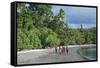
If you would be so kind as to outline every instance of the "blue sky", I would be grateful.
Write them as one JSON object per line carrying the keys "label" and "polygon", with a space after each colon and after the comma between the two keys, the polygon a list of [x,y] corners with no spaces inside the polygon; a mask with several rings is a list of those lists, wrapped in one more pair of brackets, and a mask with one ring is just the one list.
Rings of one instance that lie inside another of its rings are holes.
{"label": "blue sky", "polygon": [[55,16],[58,12],[59,14],[59,10],[62,8],[65,12],[64,15],[65,13],[65,19],[64,20],[66,24],[66,20],[67,22],[69,26],[69,27],[74,28],[80,28],[80,25],[83,24],[83,27],[86,28],[95,27],[96,25],[96,8],[80,7],[68,6],[57,6],[53,5],[52,8],[52,10]]}

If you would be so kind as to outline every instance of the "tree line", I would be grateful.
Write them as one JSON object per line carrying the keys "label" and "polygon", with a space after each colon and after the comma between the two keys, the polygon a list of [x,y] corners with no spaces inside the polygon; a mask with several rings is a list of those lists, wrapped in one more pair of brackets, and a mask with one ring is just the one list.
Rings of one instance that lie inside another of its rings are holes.
{"label": "tree line", "polygon": [[43,5],[39,4],[41,5],[33,4],[26,4],[20,3],[18,4],[17,5],[17,48],[18,50],[27,49],[45,48],[48,47],[55,47],[59,46],[62,42],[66,45],[72,45],[79,44],[77,45],[86,44],[95,44],[96,42],[96,27],[85,29],[87,28],[83,28],[83,25],[79,25],[82,27],[77,29],[70,28],[67,26],[69,25],[64,23],[68,23],[66,22],[68,21],[64,22],[64,10],[62,9],[60,9],[58,14],[54,15],[54,13],[52,11],[52,6],[50,5]]}

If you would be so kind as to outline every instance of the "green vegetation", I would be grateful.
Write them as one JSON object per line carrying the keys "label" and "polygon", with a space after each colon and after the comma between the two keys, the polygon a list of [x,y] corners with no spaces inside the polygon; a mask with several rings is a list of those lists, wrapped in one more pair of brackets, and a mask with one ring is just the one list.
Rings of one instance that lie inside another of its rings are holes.
{"label": "green vegetation", "polygon": [[79,25],[82,27],[79,29],[74,29],[70,28],[67,26],[68,24],[65,25],[64,23],[68,23],[66,22],[68,21],[64,22],[64,10],[62,9],[60,9],[58,14],[54,15],[51,9],[52,9],[52,6],[50,5],[43,5],[29,4],[31,5],[25,4],[20,3],[18,4],[17,5],[17,46],[18,50],[27,49],[42,48],[51,47],[55,47],[60,46],[58,45],[62,42],[66,45],[73,44],[71,45],[78,44],[95,44],[96,42],[96,28],[83,29],[82,25]]}

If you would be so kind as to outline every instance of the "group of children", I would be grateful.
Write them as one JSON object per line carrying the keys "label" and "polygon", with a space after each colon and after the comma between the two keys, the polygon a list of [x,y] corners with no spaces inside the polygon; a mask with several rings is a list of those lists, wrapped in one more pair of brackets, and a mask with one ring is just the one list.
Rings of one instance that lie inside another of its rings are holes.
{"label": "group of children", "polygon": [[67,53],[68,56],[68,47],[61,46],[63,47],[59,47],[59,54]]}
{"label": "group of children", "polygon": [[69,52],[68,47],[69,46],[64,46],[64,44],[60,44],[60,47],[59,48],[55,48],[56,53],[59,53],[60,55],[63,54],[67,54],[67,56]]}

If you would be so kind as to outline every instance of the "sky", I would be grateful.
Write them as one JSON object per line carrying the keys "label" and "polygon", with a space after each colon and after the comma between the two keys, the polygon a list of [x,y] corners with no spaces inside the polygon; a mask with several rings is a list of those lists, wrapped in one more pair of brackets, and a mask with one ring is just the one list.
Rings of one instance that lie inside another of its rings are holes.
{"label": "sky", "polygon": [[68,6],[59,6],[53,5],[52,8],[52,10],[55,16],[58,12],[59,14],[59,10],[62,8],[64,11],[64,13],[65,17],[64,15],[65,19],[64,17],[65,24],[67,22],[69,27],[74,28],[78,28],[82,27],[80,26],[82,23],[83,27],[83,28],[87,28],[96,27],[96,8],[86,7],[82,7]]}

